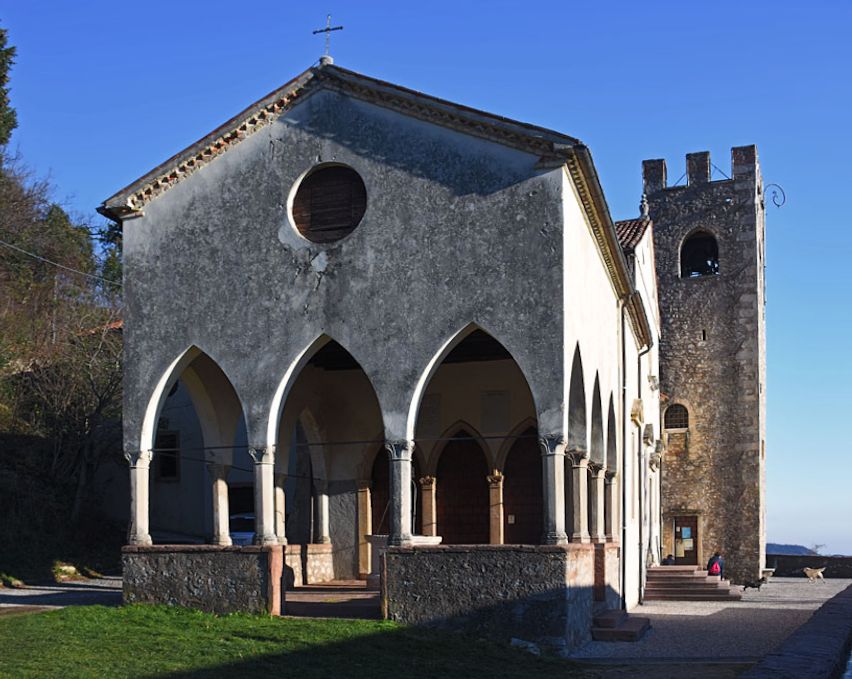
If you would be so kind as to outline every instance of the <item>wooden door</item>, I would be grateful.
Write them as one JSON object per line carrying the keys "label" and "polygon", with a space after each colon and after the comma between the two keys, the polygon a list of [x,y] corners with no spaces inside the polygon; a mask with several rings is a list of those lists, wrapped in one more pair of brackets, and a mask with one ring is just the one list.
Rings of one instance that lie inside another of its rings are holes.
{"label": "wooden door", "polygon": [[536,437],[537,432],[536,428],[530,428],[512,445],[504,467],[503,497],[504,507],[504,543],[509,544],[539,544],[541,540],[543,525],[542,474],[541,456]]}
{"label": "wooden door", "polygon": [[698,565],[698,516],[679,516],[674,518],[674,535],[675,561],[676,565]]}
{"label": "wooden door", "polygon": [[438,464],[436,480],[437,484],[436,493],[437,534],[441,536],[443,544],[486,544],[490,543],[489,524],[489,489],[487,480],[488,468],[484,452],[477,441],[463,431],[454,438],[461,439],[448,442],[443,450]]}

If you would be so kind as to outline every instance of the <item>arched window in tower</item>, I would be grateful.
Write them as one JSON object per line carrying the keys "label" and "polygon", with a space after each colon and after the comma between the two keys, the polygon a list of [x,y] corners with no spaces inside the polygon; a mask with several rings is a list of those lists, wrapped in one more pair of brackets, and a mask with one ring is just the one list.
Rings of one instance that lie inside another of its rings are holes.
{"label": "arched window in tower", "polygon": [[680,404],[673,404],[665,411],[665,429],[687,429],[689,426],[689,415],[686,407]]}
{"label": "arched window in tower", "polygon": [[714,236],[707,232],[699,231],[694,233],[685,240],[681,248],[681,278],[691,278],[719,274],[719,262],[718,245]]}

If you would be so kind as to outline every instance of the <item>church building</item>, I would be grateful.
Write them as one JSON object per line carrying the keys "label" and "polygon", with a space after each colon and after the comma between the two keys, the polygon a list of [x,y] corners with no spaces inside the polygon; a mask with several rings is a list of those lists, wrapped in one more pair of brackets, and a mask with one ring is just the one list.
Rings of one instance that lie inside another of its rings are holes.
{"label": "church building", "polygon": [[459,105],[341,68],[326,58],[105,201],[99,211],[124,225],[124,453],[130,465],[130,533],[124,554],[125,600],[179,603],[209,610],[286,612],[288,589],[321,581],[362,579],[381,589],[383,615],[399,621],[468,629],[499,638],[517,638],[567,651],[588,641],[593,617],[607,610],[631,610],[643,599],[647,570],[671,552],[680,564],[700,566],[717,549],[728,557],[733,578],[758,577],[762,567],[765,398],[762,186],[755,147],[734,148],[732,178],[711,182],[709,154],[690,154],[685,186],[668,187],[664,161],[646,161],[640,217],[613,223],[590,151],[574,137]]}

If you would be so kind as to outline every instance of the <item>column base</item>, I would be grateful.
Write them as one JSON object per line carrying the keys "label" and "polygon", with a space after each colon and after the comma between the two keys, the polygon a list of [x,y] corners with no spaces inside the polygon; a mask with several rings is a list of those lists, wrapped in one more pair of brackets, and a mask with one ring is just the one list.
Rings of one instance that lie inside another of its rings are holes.
{"label": "column base", "polygon": [[550,545],[568,544],[568,537],[566,533],[562,532],[553,532],[545,534],[542,540],[543,544]]}
{"label": "column base", "polygon": [[315,544],[331,544],[332,542],[329,536],[322,536],[315,540]]}
{"label": "column base", "polygon": [[219,546],[232,546],[232,540],[229,535],[226,537],[214,537],[210,543]]}
{"label": "column base", "polygon": [[258,545],[264,546],[273,545],[279,545],[278,537],[273,534],[266,535],[255,535],[253,542],[253,544]]}
{"label": "column base", "polygon": [[287,545],[288,543],[286,537],[278,537],[277,539],[277,543],[281,545]]}
{"label": "column base", "polygon": [[404,535],[402,536],[389,536],[387,543],[390,546],[411,546],[413,542],[411,535]]}
{"label": "column base", "polygon": [[147,546],[151,546],[153,543],[151,536],[148,534],[138,534],[136,535],[131,535],[128,544],[130,545]]}
{"label": "column base", "polygon": [[590,534],[571,534],[571,542],[578,543],[588,544],[592,542]]}

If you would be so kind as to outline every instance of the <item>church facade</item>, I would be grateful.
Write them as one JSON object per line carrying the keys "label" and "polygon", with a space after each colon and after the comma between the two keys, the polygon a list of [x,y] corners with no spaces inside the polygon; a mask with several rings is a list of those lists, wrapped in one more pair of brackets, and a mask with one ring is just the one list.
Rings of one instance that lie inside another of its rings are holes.
{"label": "church facade", "polygon": [[[502,635],[548,639],[568,649],[586,640],[595,610],[636,606],[642,596],[645,569],[671,550],[684,564],[719,549],[736,555],[745,574],[757,574],[762,556],[762,449],[763,351],[762,310],[762,273],[748,299],[749,276],[726,280],[751,228],[762,229],[762,213],[754,212],[761,183],[754,148],[735,149],[734,180],[724,186],[692,171],[686,192],[666,187],[657,164],[644,167],[648,203],[639,219],[613,223],[588,149],[576,138],[464,107],[336,67],[327,58],[106,201],[99,210],[124,225],[125,355],[124,448],[130,467],[130,541],[125,556],[125,595],[132,600],[188,601],[215,611],[240,577],[261,573],[250,588],[272,613],[286,608],[286,584],[377,576],[387,617],[410,622],[469,624],[473,610]],[[714,474],[733,454],[743,467],[741,494]],[[699,274],[679,275],[680,249],[697,239]],[[723,374],[742,385],[722,393],[691,385]],[[234,517],[250,520],[250,545],[234,545]],[[696,349],[682,318],[712,336]],[[169,544],[157,535],[192,537],[210,546]],[[707,289],[715,301],[692,319],[689,304],[701,307]],[[688,423],[669,415],[675,406],[688,410]],[[739,306],[730,310],[728,292],[737,286]],[[725,507],[748,492],[749,504]],[[237,571],[228,586],[213,582]],[[727,362],[736,346],[738,365]]]}

